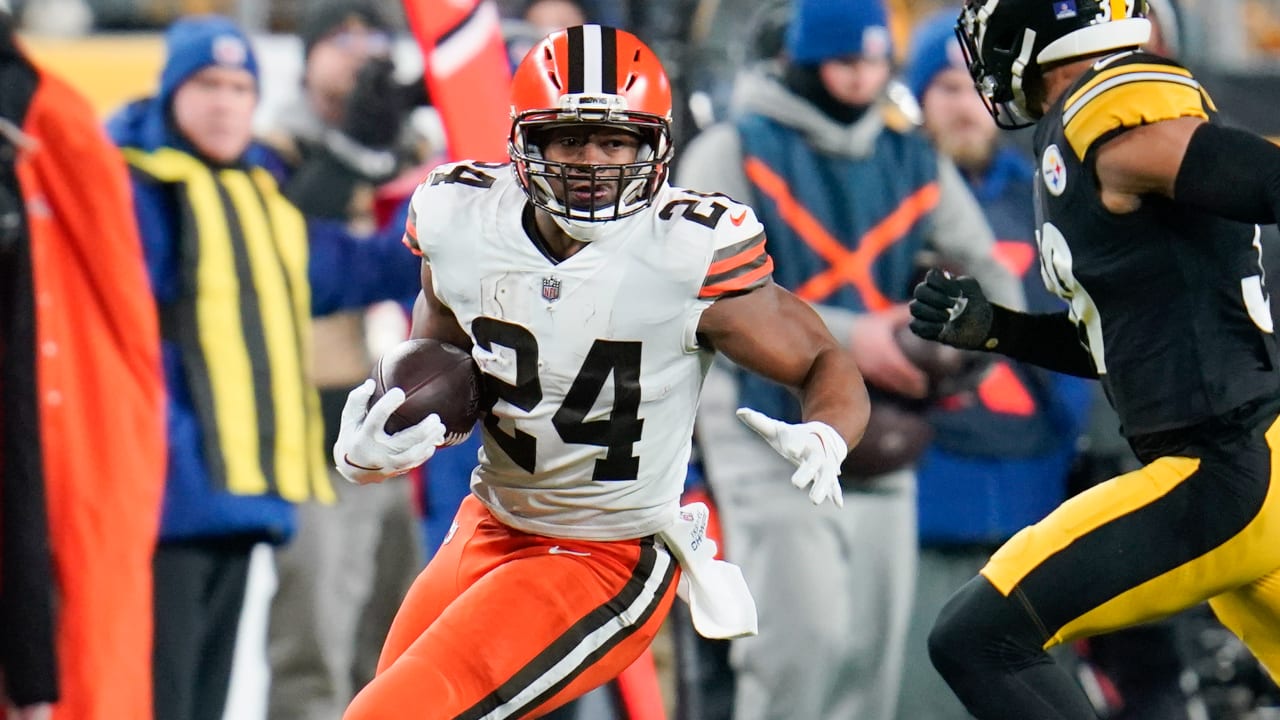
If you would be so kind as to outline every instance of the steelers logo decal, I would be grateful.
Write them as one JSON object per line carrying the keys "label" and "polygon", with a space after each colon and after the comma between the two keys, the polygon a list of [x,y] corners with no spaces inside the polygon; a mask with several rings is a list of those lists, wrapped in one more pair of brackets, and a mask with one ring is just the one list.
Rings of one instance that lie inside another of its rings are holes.
{"label": "steelers logo decal", "polygon": [[1066,168],[1062,155],[1057,145],[1053,144],[1046,148],[1042,157],[1041,170],[1042,178],[1047,189],[1053,196],[1059,196],[1065,191],[1067,183]]}

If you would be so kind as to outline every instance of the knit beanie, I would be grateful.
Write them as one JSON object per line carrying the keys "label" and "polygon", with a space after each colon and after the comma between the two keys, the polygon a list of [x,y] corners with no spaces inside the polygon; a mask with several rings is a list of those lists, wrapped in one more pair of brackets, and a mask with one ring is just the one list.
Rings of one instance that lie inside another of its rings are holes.
{"label": "knit beanie", "polygon": [[882,0],[798,0],[786,37],[786,50],[791,62],[801,65],[818,65],[828,60],[857,55],[873,58],[891,58],[892,44]]}
{"label": "knit beanie", "polygon": [[909,55],[904,71],[904,79],[916,99],[922,98],[929,85],[937,74],[949,68],[967,69],[966,63],[955,32],[959,9],[941,11],[920,23],[912,36]]}
{"label": "knit beanie", "polygon": [[352,15],[372,29],[388,33],[392,31],[390,23],[374,3],[368,0],[319,0],[309,5],[298,29],[298,33],[304,45],[304,55],[309,56],[315,45],[327,36],[340,28]]}
{"label": "knit beanie", "polygon": [[214,15],[201,15],[183,18],[172,24],[165,35],[167,57],[161,76],[158,100],[164,108],[168,107],[176,90],[191,76],[209,66],[245,69],[258,81],[258,66],[249,39],[233,21],[226,17]]}

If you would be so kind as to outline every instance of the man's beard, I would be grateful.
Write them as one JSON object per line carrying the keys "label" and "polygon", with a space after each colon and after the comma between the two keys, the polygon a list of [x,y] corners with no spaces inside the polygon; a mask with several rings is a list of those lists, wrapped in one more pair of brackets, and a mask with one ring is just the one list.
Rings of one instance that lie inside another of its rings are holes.
{"label": "man's beard", "polygon": [[977,172],[985,170],[989,165],[994,152],[994,140],[989,140],[979,143],[950,136],[941,136],[936,139],[936,144],[941,152],[952,159],[957,166],[966,171]]}

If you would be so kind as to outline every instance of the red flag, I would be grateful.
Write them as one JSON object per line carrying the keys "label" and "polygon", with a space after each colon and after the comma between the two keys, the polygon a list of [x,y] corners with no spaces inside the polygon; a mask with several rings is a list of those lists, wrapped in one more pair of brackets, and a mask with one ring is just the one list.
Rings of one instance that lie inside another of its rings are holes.
{"label": "red flag", "polygon": [[499,12],[492,0],[404,0],[407,20],[423,52],[427,89],[441,119],[447,136],[449,160],[465,159],[504,162],[508,159],[506,145],[509,128],[509,101],[510,69],[501,33]]}

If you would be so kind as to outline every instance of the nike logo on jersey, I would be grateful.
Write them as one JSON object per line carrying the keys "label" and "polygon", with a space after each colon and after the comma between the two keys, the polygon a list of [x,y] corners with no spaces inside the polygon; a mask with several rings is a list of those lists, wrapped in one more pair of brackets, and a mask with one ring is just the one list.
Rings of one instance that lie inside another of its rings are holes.
{"label": "nike logo on jersey", "polygon": [[557,545],[555,546],[551,546],[548,550],[548,554],[555,555],[571,555],[583,557],[589,557],[592,553],[574,551],[562,548]]}
{"label": "nike logo on jersey", "polygon": [[1131,50],[1104,57],[1095,62],[1093,66],[1093,70],[1100,70],[1104,69],[1115,61],[1134,54],[1136,51]]}
{"label": "nike logo on jersey", "polygon": [[735,215],[730,215],[730,220],[734,226],[740,226],[744,221],[747,215],[747,211],[743,209],[739,214]]}

